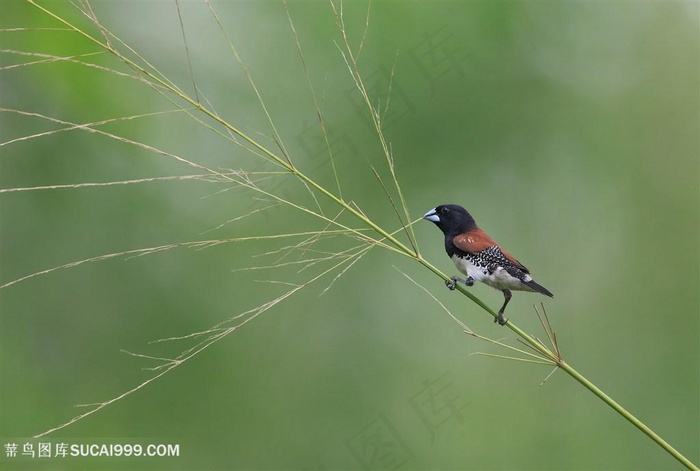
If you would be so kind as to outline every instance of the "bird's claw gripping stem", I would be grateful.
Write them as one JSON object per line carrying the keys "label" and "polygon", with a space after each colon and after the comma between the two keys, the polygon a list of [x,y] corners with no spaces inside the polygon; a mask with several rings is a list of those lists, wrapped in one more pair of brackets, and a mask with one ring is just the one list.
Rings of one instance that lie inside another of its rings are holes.
{"label": "bird's claw gripping stem", "polygon": [[457,276],[453,276],[449,279],[452,281],[445,281],[447,288],[451,290],[455,290],[458,282],[462,282],[463,283],[467,286],[473,286],[475,281],[471,276],[468,276],[467,279],[463,279]]}

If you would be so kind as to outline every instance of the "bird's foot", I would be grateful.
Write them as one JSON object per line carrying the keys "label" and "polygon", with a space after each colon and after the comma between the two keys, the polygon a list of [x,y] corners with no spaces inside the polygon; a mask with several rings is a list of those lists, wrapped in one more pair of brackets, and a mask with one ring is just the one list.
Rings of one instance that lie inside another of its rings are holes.
{"label": "bird's foot", "polygon": [[498,312],[497,317],[494,318],[494,322],[496,322],[500,325],[502,326],[506,325],[509,319],[503,317],[503,313],[502,312]]}
{"label": "bird's foot", "polygon": [[453,276],[449,279],[452,281],[445,281],[445,284],[449,290],[455,290],[458,282],[462,282],[463,283],[467,286],[473,286],[474,282],[474,279],[470,276],[467,277],[467,279],[463,279],[457,276]]}
{"label": "bird's foot", "polygon": [[457,285],[457,282],[461,281],[463,282],[464,280],[456,276],[453,276],[449,279],[452,281],[445,281],[445,283],[446,287],[450,290],[455,290]]}

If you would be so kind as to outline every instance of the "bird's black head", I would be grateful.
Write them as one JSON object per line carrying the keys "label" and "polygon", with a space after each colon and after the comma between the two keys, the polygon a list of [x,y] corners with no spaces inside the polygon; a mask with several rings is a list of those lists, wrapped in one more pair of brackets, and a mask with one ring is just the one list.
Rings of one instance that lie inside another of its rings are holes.
{"label": "bird's black head", "polygon": [[451,204],[437,206],[424,214],[424,219],[428,220],[436,224],[442,231],[446,235],[456,235],[468,231],[477,227],[473,218],[462,206]]}

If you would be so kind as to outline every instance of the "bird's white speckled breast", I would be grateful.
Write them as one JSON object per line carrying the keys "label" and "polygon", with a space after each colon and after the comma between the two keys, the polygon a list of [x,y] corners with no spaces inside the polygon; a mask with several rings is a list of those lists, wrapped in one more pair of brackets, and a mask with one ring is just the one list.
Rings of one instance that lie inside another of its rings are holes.
{"label": "bird's white speckled breast", "polygon": [[[452,260],[458,270],[462,273],[478,281],[497,289],[502,290],[534,291],[519,279],[511,275],[503,267],[498,267],[490,274],[488,267],[476,264],[471,256],[460,256],[454,253]],[[525,278],[530,278],[528,274]]]}

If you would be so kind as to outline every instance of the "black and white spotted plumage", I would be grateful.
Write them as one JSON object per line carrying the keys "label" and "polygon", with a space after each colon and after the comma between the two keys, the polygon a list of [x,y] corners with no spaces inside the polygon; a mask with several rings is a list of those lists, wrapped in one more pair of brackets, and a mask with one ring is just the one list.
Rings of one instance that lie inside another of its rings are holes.
{"label": "black and white spotted plumage", "polygon": [[462,207],[455,205],[441,205],[427,212],[424,218],[433,222],[441,229],[445,236],[445,249],[459,271],[467,276],[466,281],[454,276],[448,286],[453,290],[457,281],[461,281],[470,286],[475,282],[479,281],[503,292],[505,300],[495,320],[503,325],[508,321],[503,318],[503,312],[511,297],[511,290],[538,292],[551,297],[554,295],[548,290],[534,281],[526,267],[501,247],[489,236],[477,226],[471,215]]}

